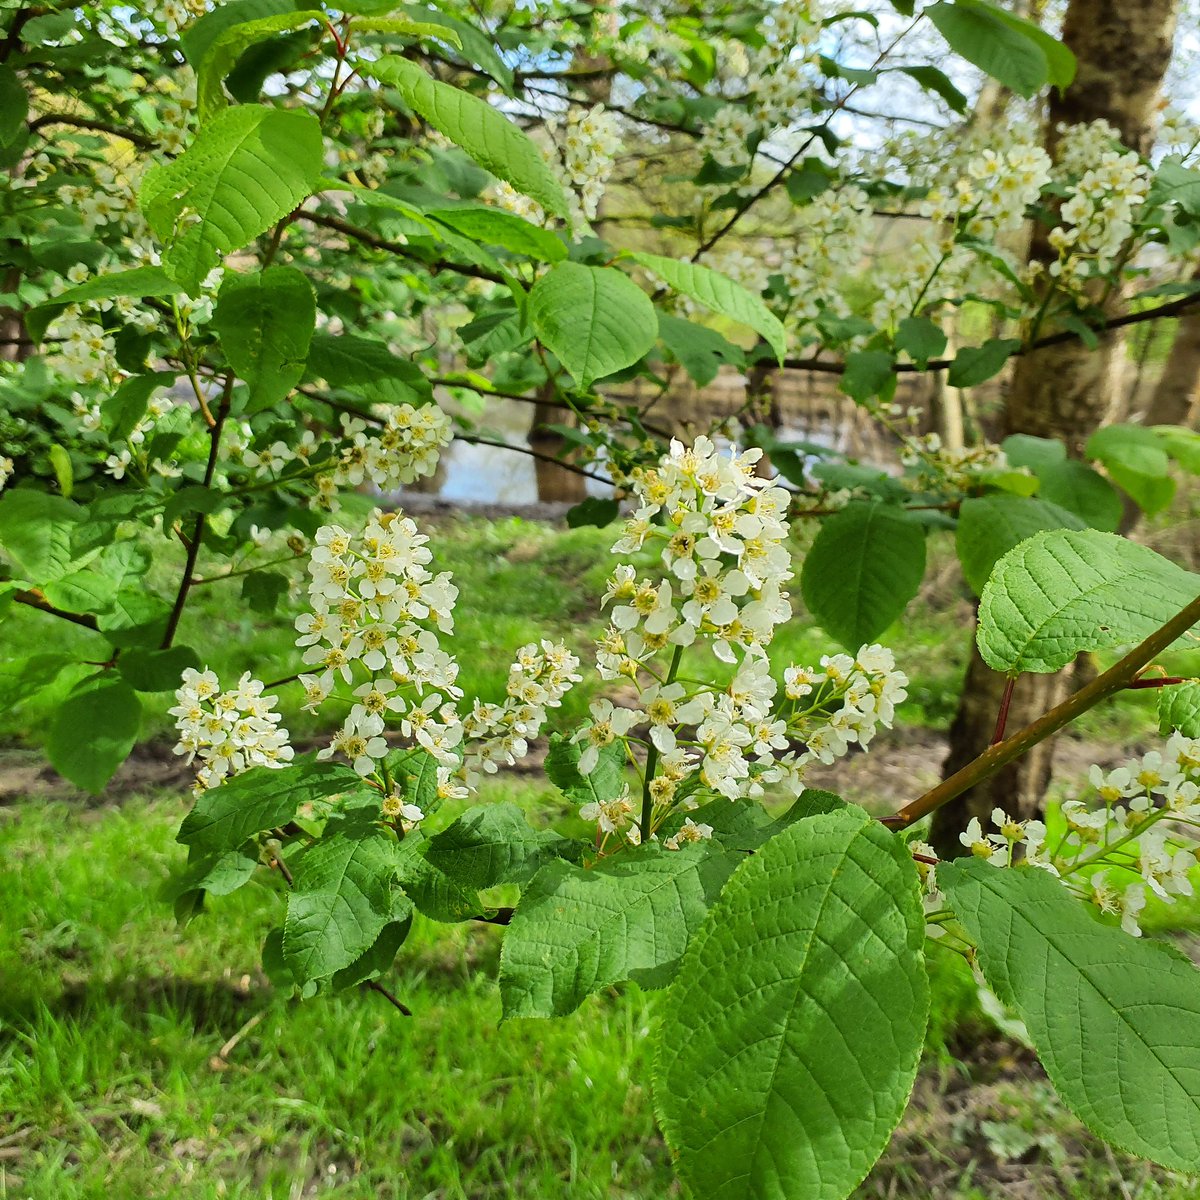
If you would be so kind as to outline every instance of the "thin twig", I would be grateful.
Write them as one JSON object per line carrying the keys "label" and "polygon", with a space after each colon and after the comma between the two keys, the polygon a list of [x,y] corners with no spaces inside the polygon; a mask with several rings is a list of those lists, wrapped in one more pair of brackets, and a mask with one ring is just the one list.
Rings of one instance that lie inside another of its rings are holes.
{"label": "thin twig", "polygon": [[1017,676],[1010,676],[1006,681],[1000,704],[994,733],[990,744],[994,745],[1003,741],[1013,693]]}
{"label": "thin twig", "polygon": [[371,979],[363,982],[366,988],[381,995],[403,1015],[407,1017],[413,1017],[412,1011],[391,992],[376,980]]}

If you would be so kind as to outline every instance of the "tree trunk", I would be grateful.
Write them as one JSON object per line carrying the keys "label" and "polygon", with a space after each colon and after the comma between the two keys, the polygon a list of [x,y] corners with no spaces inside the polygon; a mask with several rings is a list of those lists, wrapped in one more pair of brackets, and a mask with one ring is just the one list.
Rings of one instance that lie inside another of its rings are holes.
{"label": "tree trunk", "polygon": [[[1145,425],[1171,424],[1176,425],[1188,425],[1200,418],[1196,399],[1200,390],[1200,312],[1191,309],[1180,318],[1175,337],[1167,360],[1144,415]],[[1200,283],[1200,267],[1197,268],[1192,280]]]}
{"label": "tree trunk", "polygon": [[[1054,156],[1059,139],[1059,126],[1104,119],[1115,127],[1126,145],[1144,154],[1152,139],[1160,85],[1171,51],[1178,0],[1070,0],[1061,35],[1078,60],[1077,78],[1062,96],[1051,94],[1045,137],[1046,150]],[[1109,335],[1093,351],[1076,342],[1046,347],[1017,360],[1008,395],[1002,434],[1021,433],[1064,440],[1070,453],[1079,456],[1087,439],[1113,407],[1123,348],[1120,338]],[[1048,741],[1026,758],[999,773],[935,813],[930,837],[940,857],[965,852],[958,838],[973,816],[986,822],[995,806],[1015,816],[1031,817],[1041,810],[1052,767],[1053,746]],[[973,645],[957,715],[952,725],[944,771],[947,776],[982,752],[992,740],[1005,686],[1005,677],[987,668]],[[1021,677],[1014,690],[1006,726],[1010,732],[1024,726],[1063,697],[1067,685],[1062,675]],[[1047,261],[1053,256],[1042,235],[1032,238],[1031,257]]]}

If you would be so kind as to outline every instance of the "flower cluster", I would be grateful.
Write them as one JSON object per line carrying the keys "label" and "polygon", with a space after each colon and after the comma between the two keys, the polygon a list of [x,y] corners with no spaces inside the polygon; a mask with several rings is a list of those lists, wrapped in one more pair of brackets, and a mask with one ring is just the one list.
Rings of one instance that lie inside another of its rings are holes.
{"label": "flower cluster", "polygon": [[939,434],[934,432],[923,435],[904,435],[899,459],[903,465],[916,471],[916,486],[929,489],[962,492],[978,485],[982,477],[996,472],[1017,471],[1028,473],[1027,469],[1010,467],[1004,450],[997,444],[985,442],[972,446],[956,447],[945,446]]}
{"label": "flower cluster", "polygon": [[[359,418],[341,417],[341,446],[316,479],[318,501],[324,508],[332,508],[338,489],[370,483],[385,494],[436,472],[441,450],[452,440],[452,419],[435,403],[418,407],[405,403],[387,407],[380,430],[368,431],[367,423]],[[320,445],[315,435],[306,429],[294,447],[282,441],[241,451],[241,462],[261,478],[274,478],[289,467],[310,465]]]}
{"label": "flower cluster", "polygon": [[186,754],[189,764],[198,757],[202,763],[195,786],[197,793],[216,786],[226,778],[253,766],[283,767],[292,759],[294,752],[288,741],[288,731],[280,725],[281,715],[273,711],[278,699],[264,696],[264,684],[245,673],[236,688],[222,691],[217,675],[209,670],[199,671],[189,668],[184,671],[181,685],[175,694],[177,704],[168,711],[175,717],[179,740],[174,749],[176,754]]}
{"label": "flower cluster", "polygon": [[619,123],[615,115],[605,111],[602,105],[596,105],[584,112],[574,108],[569,114],[560,141],[560,149],[564,181],[578,202],[580,223],[594,219],[608,179],[612,172],[615,158],[622,145]]}
{"label": "flower cluster", "polygon": [[1029,206],[1036,202],[1042,190],[1051,181],[1051,160],[1040,146],[1017,144],[1005,150],[986,149],[970,159],[950,190],[932,189],[920,209],[922,214],[939,223],[954,222],[970,237],[993,240],[999,235],[1020,229]]}
{"label": "flower cluster", "polygon": [[1123,928],[1135,935],[1140,934],[1139,917],[1151,894],[1170,904],[1177,896],[1194,894],[1193,874],[1200,860],[1200,738],[1188,738],[1177,732],[1163,746],[1108,772],[1094,765],[1088,776],[1094,800],[1076,798],[1065,801],[1061,810],[1064,829],[1053,846],[1048,846],[1046,825],[1039,821],[1015,821],[998,808],[992,815],[996,831],[984,833],[978,820],[973,820],[962,838],[973,854],[999,866],[1009,865],[1020,846],[1027,861],[1060,876],[1068,886],[1104,911],[1120,916]]}
{"label": "flower cluster", "polygon": [[0,456],[0,491],[4,488],[12,478],[15,472],[15,465],[12,457]]}
{"label": "flower cluster", "polygon": [[1115,131],[1104,122],[1068,128],[1063,134],[1061,167],[1078,177],[1067,186],[1067,198],[1060,209],[1063,224],[1050,231],[1049,242],[1058,253],[1058,260],[1050,264],[1049,271],[1063,286],[1078,288],[1087,278],[1110,271],[1120,258],[1134,231],[1134,222],[1150,188],[1150,171],[1135,152],[1124,150],[1115,139]]}
{"label": "flower cluster", "polygon": [[486,703],[476,698],[472,710],[463,718],[464,742],[463,776],[469,786],[474,786],[481,773],[495,773],[501,764],[511,766],[528,753],[530,741],[539,735],[550,708],[559,706],[565,693],[582,677],[576,672],[580,661],[562,644],[544,640],[539,644],[531,643],[519,648],[509,673],[505,699],[499,703]]}
{"label": "flower cluster", "polygon": [[297,644],[313,673],[302,675],[307,709],[315,712],[339,686],[353,691],[338,697],[351,706],[342,727],[318,758],[341,753],[363,777],[375,774],[388,749],[383,733],[388,717],[397,722],[402,732],[434,756],[449,775],[457,764],[462,728],[452,702],[462,694],[456,683],[458,664],[440,645],[438,633],[451,633],[457,592],[448,573],[431,573],[428,540],[406,516],[375,510],[359,536],[333,524],[319,529],[309,565],[309,596],[311,611],[296,618]]}
{"label": "flower cluster", "polygon": [[[760,451],[721,453],[709,439],[701,438],[690,448],[676,442],[658,467],[635,471],[631,479],[638,504],[613,552],[658,563],[656,579],[623,562],[611,575],[604,598],[611,622],[597,644],[597,667],[602,679],[629,679],[638,692],[638,707],[619,707],[603,697],[592,702],[589,721],[575,734],[581,773],[590,774],[611,746],[640,740],[647,746],[643,810],[651,813],[650,832],[676,807],[694,808],[698,792],[733,800],[761,796],[770,785],[798,795],[803,767],[814,760],[830,761],[854,744],[867,745],[880,724],[890,724],[907,682],[885,649],[865,646],[856,658],[840,655],[823,659],[819,671],[790,666],[784,673],[783,694],[766,657],[775,629],[792,611],[784,586],[791,575],[786,518],[788,493],[754,472]],[[734,671],[726,683],[711,683],[678,675],[684,649],[703,646]],[[619,830],[626,841],[637,842],[645,831],[630,824],[624,807],[611,800],[608,807],[581,814],[599,821],[602,836]]]}
{"label": "flower cluster", "polygon": [[780,269],[791,299],[790,318],[801,323],[811,321],[825,310],[845,316],[849,310],[843,294],[847,276],[858,270],[874,232],[871,199],[863,189],[854,186],[828,188],[797,212],[797,233]]}

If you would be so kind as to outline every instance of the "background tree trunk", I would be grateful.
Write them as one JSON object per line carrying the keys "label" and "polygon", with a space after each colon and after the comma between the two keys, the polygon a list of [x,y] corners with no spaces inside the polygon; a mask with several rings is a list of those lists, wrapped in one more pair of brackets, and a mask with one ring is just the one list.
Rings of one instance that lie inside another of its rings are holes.
{"label": "background tree trunk", "polygon": [[[1152,140],[1160,87],[1171,52],[1178,0],[1070,0],[1061,35],[1078,60],[1076,79],[1062,96],[1051,93],[1044,144],[1053,158],[1059,142],[1059,126],[1104,119],[1115,127],[1126,146],[1145,154]],[[1017,359],[1007,399],[1001,434],[1022,433],[1064,440],[1070,454],[1079,455],[1088,437],[1113,408],[1123,356],[1123,341],[1110,334],[1092,351],[1077,342],[1047,347]],[[958,837],[973,816],[986,823],[994,806],[1025,818],[1040,811],[1052,769],[1053,743],[1043,743],[1035,754],[1013,764],[935,814],[930,838],[939,856],[948,857],[964,852]],[[986,667],[973,646],[944,767],[947,776],[980,753],[992,740],[1006,678]],[[1008,730],[1019,729],[1062,698],[1067,688],[1064,676],[1024,676],[1015,686],[1008,718]],[[1029,249],[1032,258],[1048,261],[1054,256],[1041,234],[1035,232]]]}
{"label": "background tree trunk", "polygon": [[[1148,425],[1167,424],[1188,425],[1200,419],[1200,413],[1197,398],[1200,391],[1200,312],[1192,310],[1186,312],[1180,319],[1168,358],[1144,414],[1144,423]],[[1193,281],[1200,284],[1200,265],[1193,275]]]}

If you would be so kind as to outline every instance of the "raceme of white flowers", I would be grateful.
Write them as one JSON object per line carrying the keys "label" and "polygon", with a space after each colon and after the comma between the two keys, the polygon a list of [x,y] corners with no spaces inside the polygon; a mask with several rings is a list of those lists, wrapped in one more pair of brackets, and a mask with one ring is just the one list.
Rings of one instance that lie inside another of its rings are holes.
{"label": "raceme of white flowers", "polygon": [[1069,888],[1107,913],[1119,915],[1125,931],[1140,936],[1139,918],[1151,894],[1167,903],[1194,893],[1190,873],[1200,861],[1200,740],[1175,732],[1163,746],[1108,772],[1094,765],[1089,772],[1091,799],[1071,798],[1062,805],[1063,832],[1050,841],[1043,821],[1016,821],[997,808],[992,815],[993,831],[984,832],[978,819],[973,819],[961,839],[974,855],[1001,867],[1012,863],[1015,849],[1020,847],[1027,862],[1058,875]]}
{"label": "raceme of white flowers", "polygon": [[[603,697],[592,702],[590,720],[574,737],[581,748],[579,770],[591,774],[607,747],[623,742],[628,758],[637,762],[629,743],[645,740],[647,751],[644,786],[652,804],[652,830],[677,806],[695,807],[697,789],[736,799],[761,796],[771,784],[798,796],[804,765],[814,760],[831,762],[854,744],[867,745],[880,725],[890,724],[907,682],[888,650],[866,646],[856,655],[824,657],[818,670],[793,666],[784,671],[782,695],[765,656],[775,630],[792,612],[784,586],[792,574],[786,542],[788,493],[754,472],[761,450],[722,453],[704,436],[689,448],[675,440],[659,468],[636,471],[632,483],[638,506],[612,550],[645,561],[654,578],[623,562],[612,574],[604,597],[611,623],[597,643],[597,667],[602,679],[627,679],[638,692],[638,708],[618,707]],[[596,821],[601,847],[614,832],[631,843],[641,841],[631,798],[625,796],[583,808],[582,817]],[[712,667],[701,668],[699,680],[678,674],[685,647],[706,647],[719,663],[735,668],[725,685],[708,682]]]}
{"label": "raceme of white flowers", "polygon": [[264,695],[264,684],[245,673],[235,689],[222,690],[216,673],[188,668],[184,671],[181,685],[176,692],[176,705],[167,711],[175,717],[179,740],[174,752],[186,756],[189,763],[198,758],[201,762],[195,786],[197,793],[216,786],[228,777],[254,766],[279,768],[291,761],[294,752],[288,741],[288,731],[280,725],[281,715],[273,711],[278,699]]}

